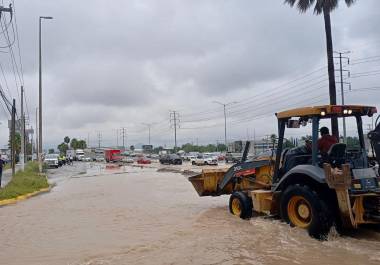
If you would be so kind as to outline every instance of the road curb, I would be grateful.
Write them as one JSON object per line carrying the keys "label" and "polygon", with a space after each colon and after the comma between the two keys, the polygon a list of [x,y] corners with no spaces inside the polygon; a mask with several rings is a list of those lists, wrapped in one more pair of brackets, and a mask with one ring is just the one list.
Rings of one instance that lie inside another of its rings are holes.
{"label": "road curb", "polygon": [[0,200],[0,207],[1,207],[17,203],[18,202],[23,201],[36,196],[46,193],[50,192],[53,186],[51,184],[48,188],[44,188],[34,192],[23,195],[21,195],[15,198],[10,199]]}

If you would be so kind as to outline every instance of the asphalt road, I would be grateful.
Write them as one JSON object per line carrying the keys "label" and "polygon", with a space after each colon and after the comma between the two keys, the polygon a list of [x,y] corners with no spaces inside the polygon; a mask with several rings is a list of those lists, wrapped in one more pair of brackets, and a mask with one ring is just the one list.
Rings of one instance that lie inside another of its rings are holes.
{"label": "asphalt road", "polygon": [[275,219],[257,217],[247,221],[232,216],[228,211],[228,196],[200,198],[183,174],[157,170],[158,164],[153,164],[148,167],[127,167],[107,168],[103,165],[94,163],[77,163],[76,165],[49,170],[49,179],[57,184],[51,192],[10,206],[0,208],[0,231],[1,239],[0,264],[15,265],[69,265],[180,264],[252,264],[279,265],[308,264],[355,265],[359,264],[376,265],[380,264],[380,234],[374,230],[361,229],[351,236],[341,237],[332,232],[328,241],[322,242],[310,238],[304,230],[292,227]]}

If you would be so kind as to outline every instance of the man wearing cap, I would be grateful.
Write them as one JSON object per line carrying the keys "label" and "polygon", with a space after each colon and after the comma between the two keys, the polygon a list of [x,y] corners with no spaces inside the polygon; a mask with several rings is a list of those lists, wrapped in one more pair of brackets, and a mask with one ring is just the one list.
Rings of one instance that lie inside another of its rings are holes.
{"label": "man wearing cap", "polygon": [[319,150],[321,154],[328,154],[326,153],[330,150],[331,146],[337,143],[338,143],[337,139],[335,136],[331,136],[327,127],[322,127],[320,130],[321,137],[322,138],[318,139],[318,150]]}

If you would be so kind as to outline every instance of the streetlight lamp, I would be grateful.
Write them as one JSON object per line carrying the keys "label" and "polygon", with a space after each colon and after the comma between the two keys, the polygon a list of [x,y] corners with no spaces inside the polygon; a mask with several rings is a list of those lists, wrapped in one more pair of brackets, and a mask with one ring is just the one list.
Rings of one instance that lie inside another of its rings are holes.
{"label": "streetlight lamp", "polygon": [[227,151],[227,133],[226,116],[226,106],[233,105],[231,104],[236,104],[237,102],[233,101],[235,102],[223,103],[218,101],[214,101],[212,102],[223,106],[224,114],[224,120],[225,126],[223,127],[225,127],[224,131],[225,137],[225,147]]}
{"label": "streetlight lamp", "polygon": [[151,145],[151,127],[155,124],[153,123],[142,123],[142,125],[144,125],[148,127],[148,144]]}
{"label": "streetlight lamp", "polygon": [[42,61],[41,42],[41,23],[42,19],[53,19],[53,17],[47,16],[40,16],[39,19],[39,139],[38,154],[39,168],[40,174],[42,171]]}

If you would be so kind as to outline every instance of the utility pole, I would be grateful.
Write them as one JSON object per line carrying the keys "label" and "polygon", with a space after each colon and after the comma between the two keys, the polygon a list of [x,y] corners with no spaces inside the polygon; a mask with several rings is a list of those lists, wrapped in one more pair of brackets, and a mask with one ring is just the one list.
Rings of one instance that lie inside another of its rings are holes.
{"label": "utility pole", "polygon": [[152,127],[153,123],[141,123],[144,125],[148,127],[148,144],[151,145],[151,125]]}
{"label": "utility pole", "polygon": [[88,133],[87,138],[87,147],[90,148],[90,133]]}
{"label": "utility pole", "polygon": [[177,147],[177,128],[179,128],[179,122],[180,122],[179,118],[179,114],[178,112],[174,110],[175,111],[170,111],[170,124],[171,122],[173,129],[174,127],[174,142],[175,140],[174,150],[176,153]]}
{"label": "utility pole", "polygon": [[102,135],[99,131],[97,135],[98,137],[98,148],[102,147],[101,146]]}
{"label": "utility pole", "polygon": [[226,111],[226,107],[233,104],[234,104],[238,103],[236,102],[223,103],[218,101],[214,101],[212,102],[220,105],[223,106],[224,118],[224,135],[225,145],[227,148],[227,122]]}
{"label": "utility pole", "polygon": [[36,156],[36,160],[38,160],[39,156],[39,147],[38,140],[39,136],[38,129],[38,108],[36,108],[36,126],[35,124],[36,128],[35,126],[36,134],[36,141],[35,148]]}
{"label": "utility pole", "polygon": [[13,99],[12,112],[11,131],[11,155],[12,163],[11,161],[12,169],[12,176],[16,175],[15,174],[16,154],[16,149],[15,151],[16,146],[15,139],[16,116],[16,106],[15,99]]}
{"label": "utility pole", "polygon": [[31,141],[30,139],[31,147],[31,161],[33,161],[33,155],[34,141],[34,131],[32,125],[31,127]]}
{"label": "utility pole", "polygon": [[[343,81],[343,73],[344,71],[348,72],[349,77],[350,76],[350,72],[347,70],[343,69],[343,66],[342,59],[347,59],[349,65],[349,58],[347,57],[343,57],[344,54],[347,54],[351,52],[334,52],[338,54],[339,54],[339,58],[340,68],[339,70],[340,74],[340,82],[339,82],[341,86],[341,101],[342,105],[345,105],[344,90],[344,84],[349,84],[350,86],[350,91],[351,89],[351,84]],[[346,120],[344,116],[343,117],[343,141],[345,144],[347,139],[346,130]],[[338,134],[338,138],[339,140],[339,136]]]}
{"label": "utility pole", "polygon": [[126,132],[126,128],[123,127],[119,130],[121,130],[121,134],[122,138],[123,149],[125,150],[125,142]]}
{"label": "utility pole", "polygon": [[38,149],[39,149],[38,153],[39,169],[40,174],[42,171],[42,121],[42,59],[41,30],[41,23],[42,19],[52,19],[52,17],[40,16],[39,19],[39,138],[38,145],[39,143]]}
{"label": "utility pole", "polygon": [[254,134],[253,138],[254,146],[254,154],[257,155],[256,146],[256,136],[255,127],[254,130]]}
{"label": "utility pole", "polygon": [[116,129],[116,147],[119,147],[119,129]]}
{"label": "utility pole", "polygon": [[20,162],[22,171],[24,171],[25,167],[25,127],[25,123],[24,108],[23,104],[24,98],[24,89],[22,85],[21,87],[21,129],[20,139],[21,137],[21,151],[19,156],[20,158]]}

